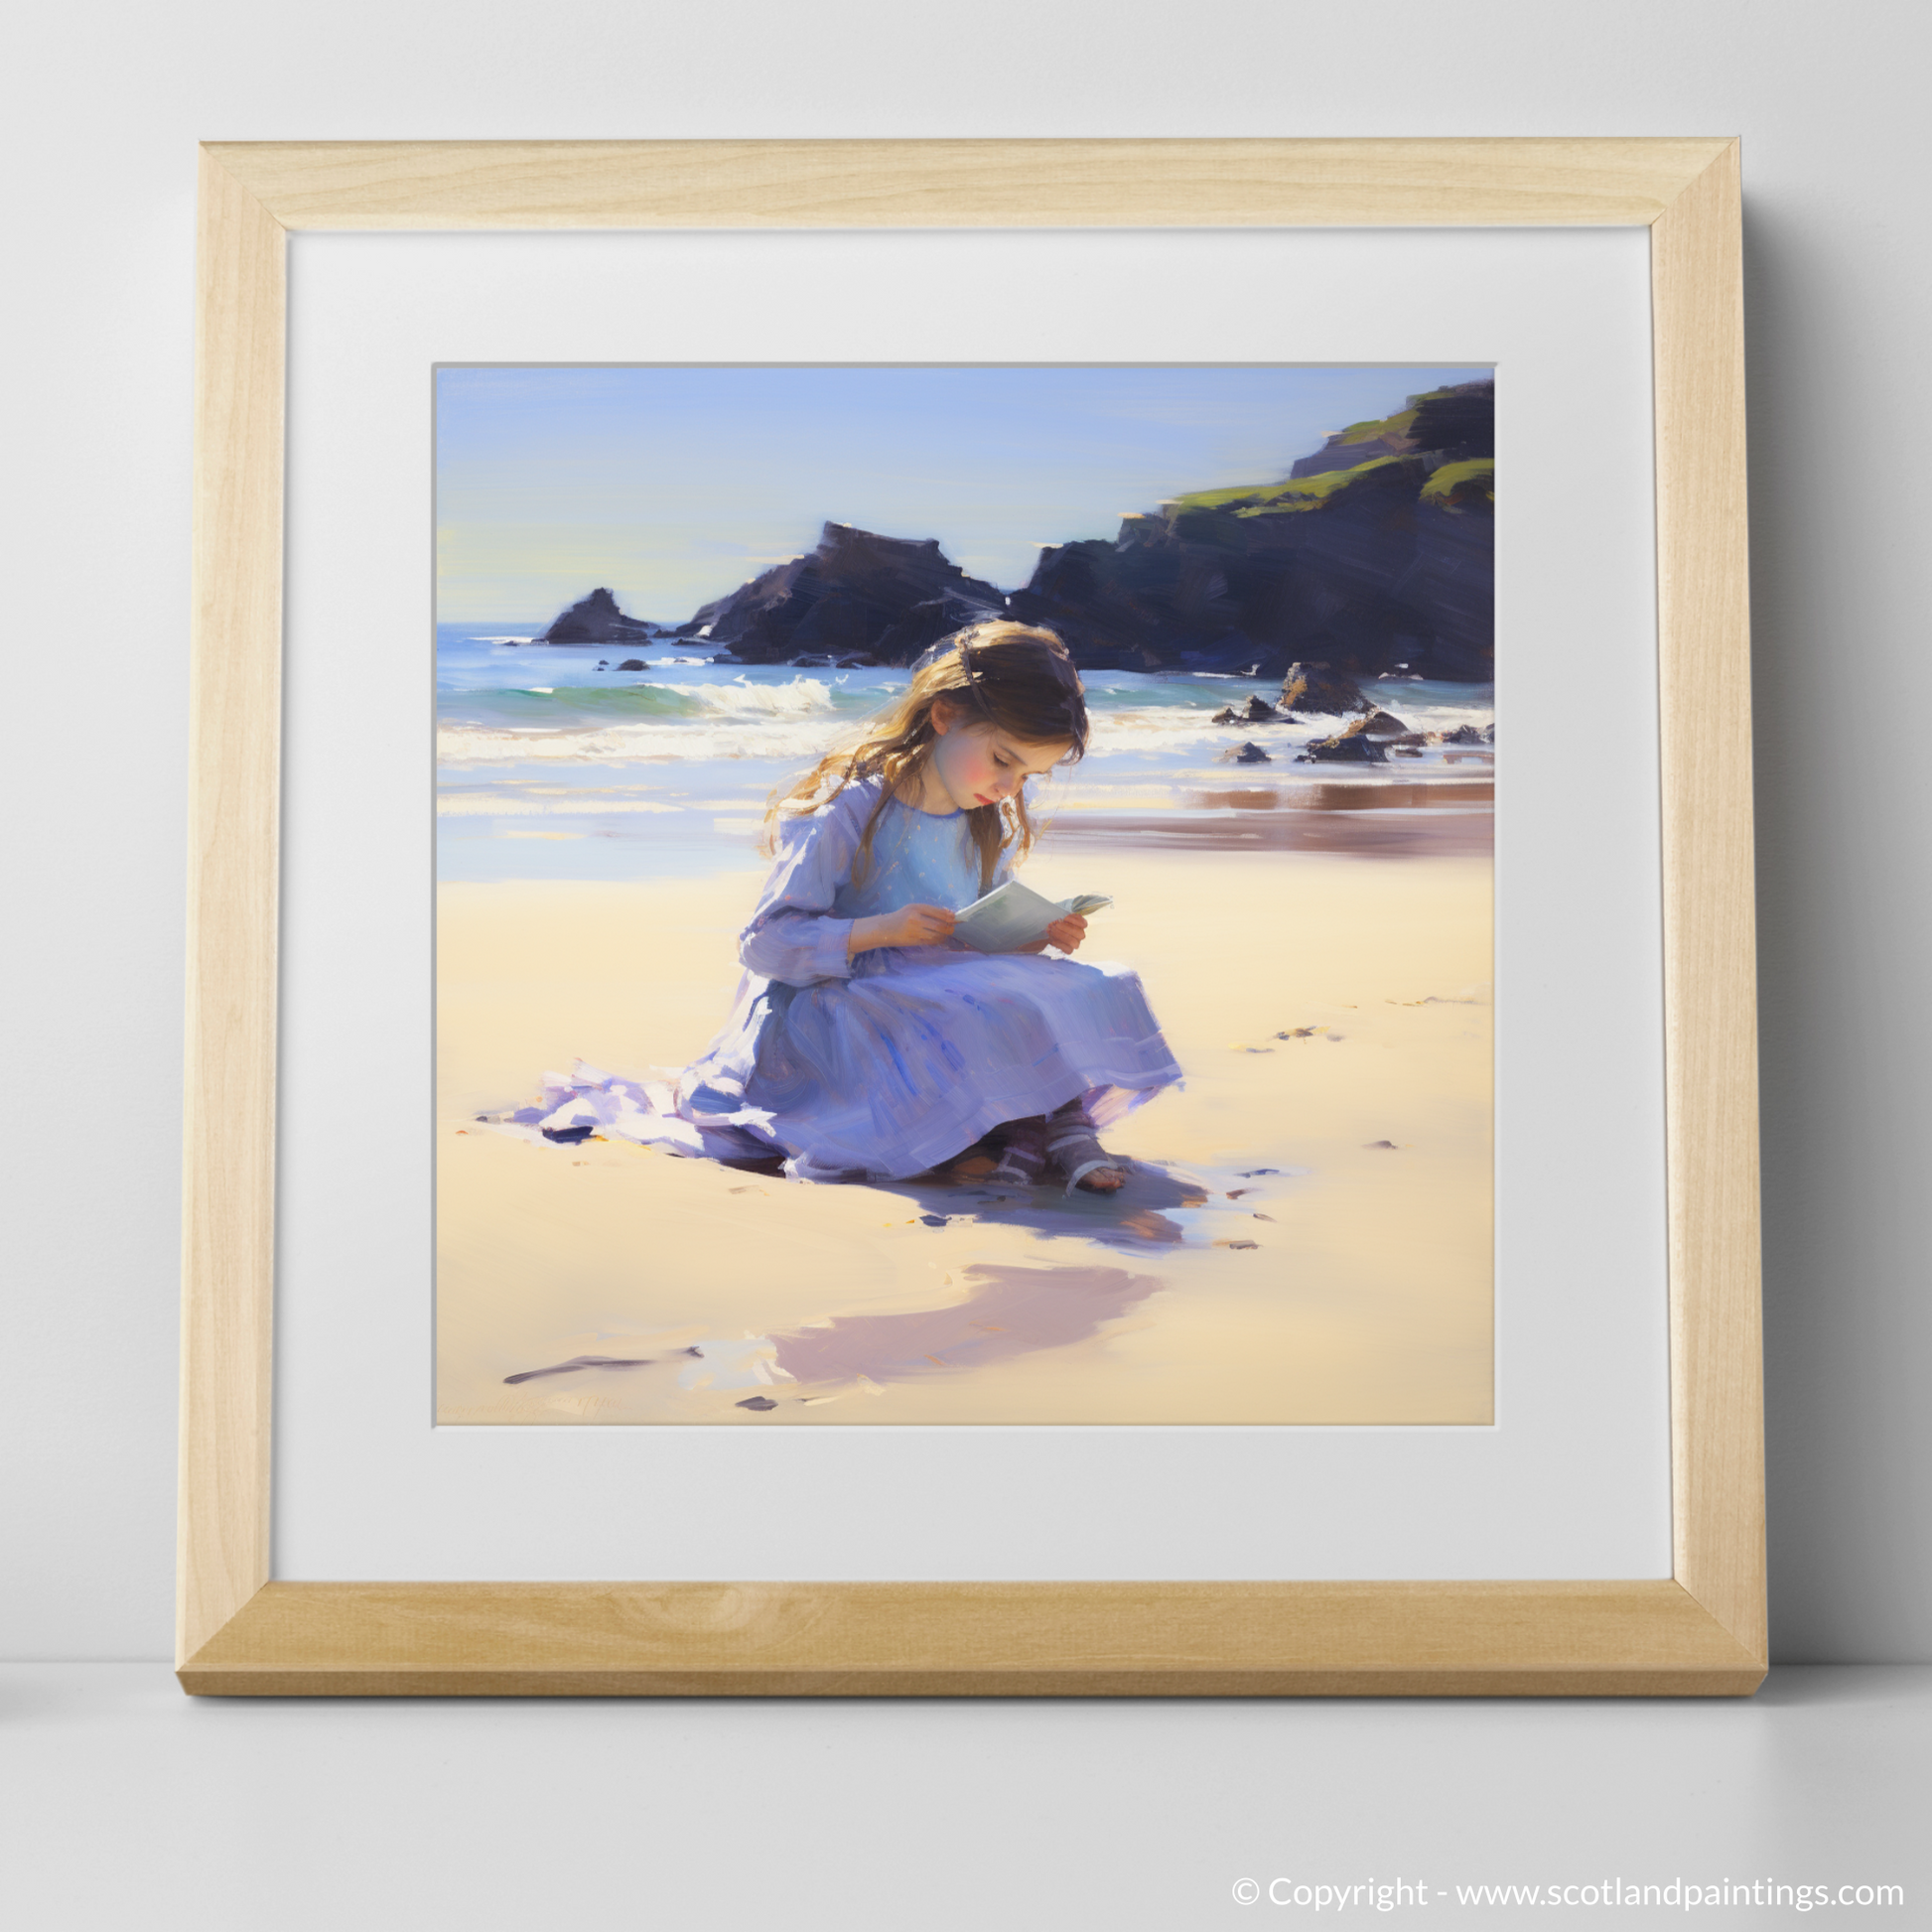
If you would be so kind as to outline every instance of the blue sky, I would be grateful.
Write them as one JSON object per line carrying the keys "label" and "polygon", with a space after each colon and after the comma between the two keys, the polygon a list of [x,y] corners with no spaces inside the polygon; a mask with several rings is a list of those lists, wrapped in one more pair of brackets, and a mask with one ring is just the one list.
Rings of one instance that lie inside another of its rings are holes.
{"label": "blue sky", "polygon": [[1407,395],[1487,372],[1474,367],[450,367],[437,370],[439,615],[445,621],[544,621],[597,585],[610,585],[630,615],[675,622],[770,564],[811,549],[828,518],[899,537],[936,537],[952,561],[1008,590],[1027,581],[1040,544],[1115,534],[1120,517],[1184,491],[1276,480],[1334,429],[1401,409]]}

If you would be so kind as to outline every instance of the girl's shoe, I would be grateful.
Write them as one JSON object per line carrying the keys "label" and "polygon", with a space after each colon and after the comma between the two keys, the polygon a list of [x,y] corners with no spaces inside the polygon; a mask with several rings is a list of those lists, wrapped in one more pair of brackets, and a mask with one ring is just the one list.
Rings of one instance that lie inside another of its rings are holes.
{"label": "girl's shoe", "polygon": [[1039,1117],[1006,1123],[998,1132],[1000,1142],[998,1163],[986,1177],[986,1184],[1030,1188],[1036,1184],[1045,1162],[1045,1121]]}
{"label": "girl's shoe", "polygon": [[[1066,1192],[1070,1194],[1076,1187],[1088,1192],[1113,1193],[1126,1183],[1128,1164],[1104,1150],[1077,1100],[1057,1111],[1047,1122],[1046,1153],[1049,1160],[1066,1177]],[[1115,1176],[1110,1182],[1098,1176],[1110,1173]]]}

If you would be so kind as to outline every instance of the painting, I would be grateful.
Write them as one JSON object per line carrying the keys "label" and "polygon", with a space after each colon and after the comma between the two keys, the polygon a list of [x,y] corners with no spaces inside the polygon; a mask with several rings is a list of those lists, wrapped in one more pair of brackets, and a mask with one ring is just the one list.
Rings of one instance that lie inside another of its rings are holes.
{"label": "painting", "polygon": [[1483,1425],[1493,1420],[1492,976],[1494,370],[1463,365],[459,366],[436,369],[437,1421],[450,1426]]}

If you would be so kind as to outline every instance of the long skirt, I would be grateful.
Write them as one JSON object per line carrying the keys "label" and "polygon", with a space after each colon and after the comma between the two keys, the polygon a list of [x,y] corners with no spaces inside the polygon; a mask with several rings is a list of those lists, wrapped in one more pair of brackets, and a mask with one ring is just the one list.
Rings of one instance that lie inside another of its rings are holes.
{"label": "long skirt", "polygon": [[507,1118],[556,1141],[599,1132],[723,1160],[782,1159],[787,1173],[812,1181],[909,1177],[953,1159],[1003,1122],[1050,1113],[1070,1100],[1084,1099],[1089,1119],[1104,1128],[1181,1076],[1134,973],[1126,967],[1032,954],[984,956],[950,947],[889,949],[862,956],[853,977],[796,987],[748,976],[731,1023],[694,1065],[666,1078],[627,1080],[580,1063],[572,1077],[546,1076],[544,1103]]}

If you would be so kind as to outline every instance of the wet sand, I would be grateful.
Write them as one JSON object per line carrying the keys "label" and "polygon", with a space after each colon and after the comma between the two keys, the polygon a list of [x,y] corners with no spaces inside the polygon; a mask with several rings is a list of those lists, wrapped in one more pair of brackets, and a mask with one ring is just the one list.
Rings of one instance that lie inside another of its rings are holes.
{"label": "wet sand", "polygon": [[[1111,893],[1081,956],[1134,964],[1188,1079],[1134,1113],[1107,1141],[1140,1165],[1123,1195],[996,1194],[970,1175],[874,1186],[814,1186],[613,1142],[534,1146],[479,1126],[474,1117],[533,1099],[538,1074],[582,1058],[611,1073],[676,1067],[695,1057],[725,1018],[737,973],[733,942],[762,874],[641,882],[455,884],[441,889],[439,1419],[445,1423],[975,1424],[1483,1423],[1491,1419],[1490,890],[1486,815],[1421,809],[1332,813],[1360,836],[1249,838],[1267,820],[1307,827],[1320,812],[1239,804],[1176,838],[1176,819],[1153,810],[1101,831],[1067,812],[1024,875],[1047,894]],[[1411,826],[1393,845],[1376,827]]]}

